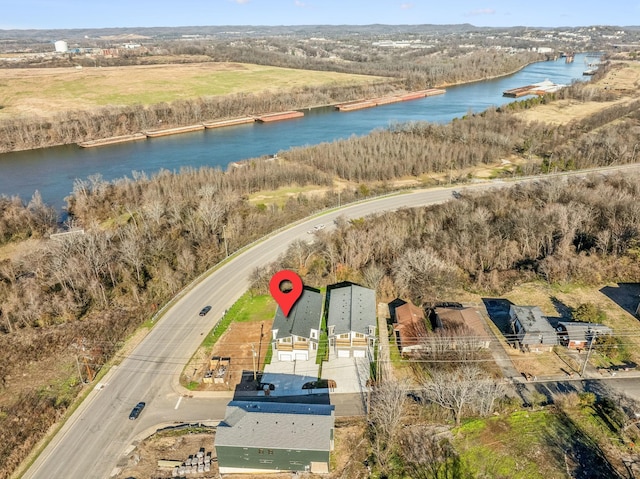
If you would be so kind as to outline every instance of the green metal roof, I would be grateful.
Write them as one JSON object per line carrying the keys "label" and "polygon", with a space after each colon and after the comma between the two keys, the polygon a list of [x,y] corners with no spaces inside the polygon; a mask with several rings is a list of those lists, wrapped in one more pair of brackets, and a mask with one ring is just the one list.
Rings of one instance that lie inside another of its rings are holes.
{"label": "green metal roof", "polygon": [[216,433],[215,444],[221,446],[259,448],[331,451],[331,430],[334,426],[334,406],[325,404],[308,404],[264,402],[233,401],[228,404],[224,421],[219,423]]}

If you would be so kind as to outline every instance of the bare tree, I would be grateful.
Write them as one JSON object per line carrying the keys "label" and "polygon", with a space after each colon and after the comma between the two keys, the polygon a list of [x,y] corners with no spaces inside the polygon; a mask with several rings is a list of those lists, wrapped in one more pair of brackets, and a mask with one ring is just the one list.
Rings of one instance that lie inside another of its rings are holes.
{"label": "bare tree", "polygon": [[406,384],[393,380],[378,383],[371,391],[369,417],[369,422],[372,439],[373,451],[382,473],[388,472],[389,461],[394,453],[397,445],[397,435],[401,429],[406,397]]}
{"label": "bare tree", "polygon": [[405,465],[405,474],[414,479],[458,479],[467,477],[461,469],[460,459],[450,441],[450,433],[446,431],[440,431],[435,428],[424,425],[413,425],[403,429],[400,438],[401,450]]}
{"label": "bare tree", "polygon": [[429,400],[448,410],[453,414],[456,425],[460,425],[461,420],[467,412],[473,412],[487,414],[492,410],[495,400],[504,393],[503,387],[491,386],[494,384],[478,366],[469,364],[464,364],[452,370],[437,369],[433,368],[428,372],[428,376],[422,382],[422,394]]}

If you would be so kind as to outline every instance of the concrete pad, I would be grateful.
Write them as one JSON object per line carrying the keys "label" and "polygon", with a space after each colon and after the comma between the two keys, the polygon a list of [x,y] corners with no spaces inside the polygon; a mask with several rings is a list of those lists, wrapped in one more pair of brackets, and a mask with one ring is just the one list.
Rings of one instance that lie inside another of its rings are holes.
{"label": "concrete pad", "polygon": [[323,362],[322,373],[322,379],[333,380],[337,386],[330,391],[333,393],[362,393],[367,390],[367,382],[370,377],[370,364],[368,358],[339,358],[331,353],[329,361]]}
{"label": "concrete pad", "polygon": [[296,360],[294,361],[279,361],[274,358],[270,364],[264,366],[264,370],[261,382],[274,384],[275,388],[269,395],[275,397],[279,396],[308,395],[311,391],[301,387],[306,383],[318,380],[319,365],[316,362],[316,352],[311,352],[309,360],[305,361]]}

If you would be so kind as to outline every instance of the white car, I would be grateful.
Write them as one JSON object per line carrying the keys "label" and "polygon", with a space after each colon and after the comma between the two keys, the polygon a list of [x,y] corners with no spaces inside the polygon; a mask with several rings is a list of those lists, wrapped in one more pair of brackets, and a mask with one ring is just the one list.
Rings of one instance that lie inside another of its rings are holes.
{"label": "white car", "polygon": [[317,224],[319,225],[315,225],[314,228],[316,231],[321,230],[325,228],[325,225],[323,224]]}

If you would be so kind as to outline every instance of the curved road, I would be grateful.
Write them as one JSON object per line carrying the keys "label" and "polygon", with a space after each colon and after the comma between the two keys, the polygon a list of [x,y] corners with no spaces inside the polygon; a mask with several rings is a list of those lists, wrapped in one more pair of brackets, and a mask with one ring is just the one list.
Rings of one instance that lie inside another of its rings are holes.
{"label": "curved road", "polygon": [[[238,255],[207,277],[175,303],[129,356],[107,374],[102,382],[103,388],[94,389],[49,444],[23,477],[30,478],[106,478],[117,472],[117,465],[132,449],[131,445],[140,434],[158,424],[187,421],[218,421],[223,418],[227,400],[199,400],[183,398],[173,385],[173,381],[180,373],[207,333],[224,313],[248,288],[250,274],[255,267],[274,261],[295,239],[310,239],[307,231],[319,222],[330,223],[340,215],[356,218],[379,212],[438,203],[452,199],[452,190],[443,188],[410,192],[348,206],[301,223],[274,235]],[[145,401],[148,405],[137,421],[128,420],[129,412],[138,401]],[[514,184],[497,182],[462,187],[458,189],[478,190]],[[212,304],[212,309],[207,316],[201,317],[197,314],[204,304]]]}

